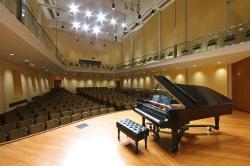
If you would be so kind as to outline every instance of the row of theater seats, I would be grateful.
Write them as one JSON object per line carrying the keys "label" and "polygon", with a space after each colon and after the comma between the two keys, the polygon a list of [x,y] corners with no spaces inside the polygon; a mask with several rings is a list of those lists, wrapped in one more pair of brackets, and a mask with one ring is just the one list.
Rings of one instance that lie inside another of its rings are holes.
{"label": "row of theater seats", "polygon": [[108,107],[105,105],[100,105],[100,104],[85,98],[81,97],[69,92],[64,89],[53,89],[52,91],[40,97],[36,98],[31,102],[24,106],[19,107],[14,110],[1,115],[0,122],[0,143],[17,139],[32,134],[38,133],[47,130],[76,121],[93,116],[106,113],[113,112],[115,111],[114,107]]}
{"label": "row of theater seats", "polygon": [[102,87],[78,87],[76,90],[77,93],[80,94],[80,95],[93,100],[100,103],[114,107],[118,110],[125,109],[130,109],[137,100],[135,97],[126,95],[122,93],[117,90],[112,88]]}

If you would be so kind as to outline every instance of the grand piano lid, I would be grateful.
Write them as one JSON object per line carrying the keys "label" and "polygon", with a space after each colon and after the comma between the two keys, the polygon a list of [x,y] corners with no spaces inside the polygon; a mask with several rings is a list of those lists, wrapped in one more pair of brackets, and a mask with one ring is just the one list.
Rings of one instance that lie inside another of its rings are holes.
{"label": "grand piano lid", "polygon": [[154,76],[154,77],[159,83],[162,86],[173,96],[182,104],[186,107],[206,106],[212,106],[224,104],[232,104],[232,100],[225,96],[209,88],[202,86],[193,85],[177,84],[172,83],[172,82],[163,76]]}
{"label": "grand piano lid", "polygon": [[192,107],[198,105],[199,103],[196,99],[191,96],[184,90],[177,85],[173,83],[165,77],[163,76],[154,76],[154,77],[162,87],[164,87],[172,96],[176,98],[176,100],[182,104],[186,107]]}

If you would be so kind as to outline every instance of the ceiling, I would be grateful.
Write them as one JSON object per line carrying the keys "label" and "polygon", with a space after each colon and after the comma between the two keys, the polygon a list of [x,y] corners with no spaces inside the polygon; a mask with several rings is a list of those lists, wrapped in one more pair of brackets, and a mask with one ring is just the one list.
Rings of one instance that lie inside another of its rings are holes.
{"label": "ceiling", "polygon": [[[115,36],[117,36],[117,41],[120,41],[124,34],[124,27],[120,26],[124,22],[126,25],[126,33],[130,27],[141,20],[138,19],[138,1],[140,5],[140,13],[143,19],[149,13],[154,9],[165,2],[166,4],[166,0],[114,0],[115,6],[114,11],[112,8],[112,0],[37,0],[41,5],[44,13],[48,20],[50,20],[50,26],[53,28],[57,28],[63,30],[70,31],[76,34],[76,30],[72,27],[74,22],[80,22],[80,28],[78,28],[77,33],[79,35],[87,35],[94,36],[99,38],[111,40],[115,41]],[[103,23],[97,22],[97,16],[101,11],[106,17],[106,19]],[[94,26],[96,25],[101,28],[101,33],[97,36],[91,32]],[[73,4],[78,7],[78,12],[74,13],[70,12],[70,6]],[[89,25],[90,30],[86,33],[81,27],[85,24]],[[91,11],[93,16],[89,18],[85,16],[87,10]],[[115,26],[110,23],[112,18],[116,19],[117,24]]]}

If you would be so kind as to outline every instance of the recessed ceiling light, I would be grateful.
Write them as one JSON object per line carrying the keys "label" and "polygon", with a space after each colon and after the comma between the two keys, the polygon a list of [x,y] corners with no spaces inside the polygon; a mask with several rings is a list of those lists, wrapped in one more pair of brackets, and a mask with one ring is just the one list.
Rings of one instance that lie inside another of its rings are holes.
{"label": "recessed ceiling light", "polygon": [[101,31],[100,32],[100,27],[96,25],[95,25],[93,29],[93,33],[97,36]]}
{"label": "recessed ceiling light", "polygon": [[220,60],[219,62],[216,63],[221,64]]}
{"label": "recessed ceiling light", "polygon": [[12,56],[15,54],[13,53],[8,54],[11,56]]}
{"label": "recessed ceiling light", "polygon": [[99,12],[97,16],[97,21],[103,23],[105,20],[106,22],[106,15],[104,13],[100,12]]}
{"label": "recessed ceiling light", "polygon": [[113,17],[112,18],[110,21],[110,22],[113,26],[117,24],[117,20]]}
{"label": "recessed ceiling light", "polygon": [[27,60],[26,58],[25,62],[29,62],[28,58]]}
{"label": "recessed ceiling light", "polygon": [[193,65],[193,67],[197,67],[197,65]]}
{"label": "recessed ceiling light", "polygon": [[76,29],[76,30],[80,27],[80,23],[76,21],[75,20],[72,24],[74,29]]}
{"label": "recessed ceiling light", "polygon": [[78,7],[80,7],[74,4],[72,4],[68,7],[70,8],[70,13],[76,14],[79,10]]}
{"label": "recessed ceiling light", "polygon": [[124,22],[122,22],[121,26],[122,28],[126,28],[126,23]]}
{"label": "recessed ceiling light", "polygon": [[91,12],[88,8],[85,12],[85,16],[88,18],[92,17],[92,10]]}
{"label": "recessed ceiling light", "polygon": [[86,32],[90,29],[88,24],[85,23],[82,27],[82,29]]}

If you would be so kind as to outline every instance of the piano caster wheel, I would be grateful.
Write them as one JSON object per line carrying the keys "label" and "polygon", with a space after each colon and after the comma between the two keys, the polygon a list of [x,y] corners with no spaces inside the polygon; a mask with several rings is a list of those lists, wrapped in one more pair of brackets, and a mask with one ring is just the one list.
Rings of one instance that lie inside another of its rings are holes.
{"label": "piano caster wheel", "polygon": [[170,151],[174,153],[177,153],[179,148],[178,144],[176,145],[172,145]]}
{"label": "piano caster wheel", "polygon": [[149,126],[149,131],[153,131],[152,123],[146,123],[146,126]]}
{"label": "piano caster wheel", "polygon": [[212,127],[207,127],[207,132],[212,132]]}

